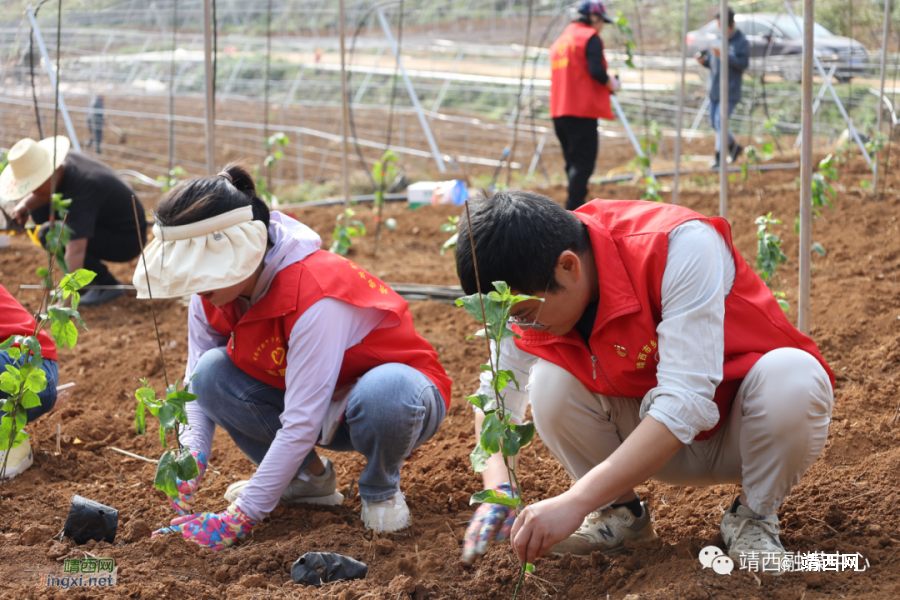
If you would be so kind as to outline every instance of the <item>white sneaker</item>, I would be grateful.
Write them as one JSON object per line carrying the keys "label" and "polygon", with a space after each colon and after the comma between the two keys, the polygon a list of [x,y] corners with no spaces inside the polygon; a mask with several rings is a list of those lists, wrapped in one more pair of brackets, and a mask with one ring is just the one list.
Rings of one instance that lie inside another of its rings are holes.
{"label": "white sneaker", "polygon": [[[29,468],[33,463],[33,455],[29,439],[26,438],[23,443],[9,451],[9,458],[6,467],[4,479],[11,480]],[[6,451],[0,451],[0,465],[1,467],[5,458]]]}
{"label": "white sneaker", "polygon": [[362,512],[361,517],[366,527],[379,533],[390,533],[400,531],[410,526],[410,512],[405,500],[405,496],[398,490],[392,498],[379,502],[368,502],[362,498]]}
{"label": "white sneaker", "polygon": [[585,518],[581,527],[568,538],[551,547],[550,552],[556,555],[563,555],[567,553],[578,556],[588,556],[595,550],[609,556],[614,556],[625,552],[624,540],[628,539],[638,542],[648,542],[658,537],[652,525],[649,512],[645,503],[641,502],[642,515],[636,518],[628,507],[622,506],[615,508],[610,507],[599,511],[592,512]]}
{"label": "white sneaker", "polygon": [[745,506],[741,505],[733,513],[733,506],[723,514],[720,530],[727,549],[727,553],[733,560],[737,568],[749,561],[758,561],[760,570],[775,576],[783,575],[782,564],[786,552],[780,540],[780,525],[776,513],[759,517]]}
{"label": "white sneaker", "polygon": [[[320,458],[326,470],[319,476],[312,475],[308,470],[302,471],[300,475],[292,480],[281,496],[281,500],[286,504],[304,503],[333,506],[343,504],[344,496],[337,489],[336,473],[332,463],[328,458]],[[239,496],[249,482],[245,480],[233,483],[228,487],[224,496],[229,503],[233,503]]]}

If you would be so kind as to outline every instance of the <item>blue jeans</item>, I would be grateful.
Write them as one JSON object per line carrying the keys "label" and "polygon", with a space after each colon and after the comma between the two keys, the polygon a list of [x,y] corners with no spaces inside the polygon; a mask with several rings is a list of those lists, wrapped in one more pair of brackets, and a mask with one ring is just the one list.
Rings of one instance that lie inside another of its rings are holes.
{"label": "blue jeans", "polygon": [[[41,406],[26,409],[27,421],[30,423],[51,410],[55,404],[57,399],[58,373],[58,362],[54,360],[43,358],[41,368],[45,373],[47,381],[47,387],[38,396],[41,402]],[[6,352],[0,352],[0,372],[5,372],[5,366],[8,365],[18,366]],[[0,399],[4,399],[8,398],[8,394],[4,392],[0,391]],[[1,410],[0,414],[5,414]]]}
{"label": "blue jeans", "polygon": [[[330,443],[320,447],[339,452],[355,451],[366,457],[366,465],[358,482],[360,496],[370,503],[390,499],[399,488],[400,469],[411,452],[431,438],[437,431],[445,415],[445,403],[434,384],[419,371],[403,364],[391,363],[373,368],[361,377],[352,390],[343,420]],[[236,367],[223,347],[206,351],[197,364],[190,390],[198,396],[197,402],[207,416],[226,431],[241,451],[256,465],[261,463],[282,424],[279,416],[284,410],[285,392],[256,379]],[[318,456],[313,448],[302,462],[297,474],[305,468]]]}
{"label": "blue jeans", "polygon": [[[721,121],[720,102],[716,102],[710,101],[709,105],[710,117],[710,121],[711,125],[716,132],[715,145],[716,152],[720,151],[720,137]],[[728,102],[728,111],[729,121],[733,111],[736,106],[737,102]],[[729,128],[728,134],[729,146],[733,143],[735,139]]]}

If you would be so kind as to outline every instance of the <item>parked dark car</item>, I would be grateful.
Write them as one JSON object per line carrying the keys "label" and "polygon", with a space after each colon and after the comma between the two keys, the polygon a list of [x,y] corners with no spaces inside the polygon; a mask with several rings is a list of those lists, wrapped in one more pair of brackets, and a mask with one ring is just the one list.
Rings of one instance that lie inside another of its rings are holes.
{"label": "parked dark car", "polygon": [[[798,17],[797,26],[789,14],[757,13],[753,14],[739,14],[735,16],[736,27],[744,33],[751,45],[751,58],[767,57],[765,66],[758,60],[751,61],[751,73],[758,74],[764,67],[767,72],[775,72],[790,80],[800,81],[800,61],[802,53],[802,18]],[[834,76],[840,81],[848,81],[854,76],[864,75],[868,67],[868,51],[859,41],[836,35],[816,22],[814,29],[814,44],[826,72],[836,65]],[[717,21],[713,20],[699,29],[688,33],[686,38],[689,56],[708,50],[712,44],[719,44],[720,34]]]}

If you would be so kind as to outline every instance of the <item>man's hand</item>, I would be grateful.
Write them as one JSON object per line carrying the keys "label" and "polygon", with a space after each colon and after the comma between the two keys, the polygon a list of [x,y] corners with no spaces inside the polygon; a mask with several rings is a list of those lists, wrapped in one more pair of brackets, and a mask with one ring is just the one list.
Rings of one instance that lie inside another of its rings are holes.
{"label": "man's hand", "polygon": [[711,49],[714,54],[718,57],[721,58],[721,49],[717,46],[712,46]]}
{"label": "man's hand", "polygon": [[28,196],[20,202],[9,212],[10,217],[16,220],[20,225],[24,225],[27,221],[30,213],[30,210],[27,204]]}
{"label": "man's hand", "polygon": [[511,538],[512,548],[522,562],[533,563],[553,546],[567,538],[578,529],[587,513],[583,513],[581,507],[577,506],[571,493],[567,492],[559,496],[526,507],[513,524]]}
{"label": "man's hand", "polygon": [[220,513],[202,513],[183,516],[172,520],[170,527],[160,529],[154,532],[151,537],[168,533],[181,533],[185,540],[194,542],[215,551],[232,546],[235,542],[246,535],[256,523],[240,510],[236,505],[232,504],[224,511]]}
{"label": "man's hand", "polygon": [[698,53],[695,58],[698,63],[702,66],[706,66],[706,61],[703,55]]}
{"label": "man's hand", "polygon": [[176,484],[179,492],[177,500],[169,498],[170,504],[178,514],[182,516],[191,515],[193,512],[194,493],[198,488],[207,467],[207,460],[202,451],[193,449],[189,451],[197,461],[199,472],[198,476],[192,480],[184,481],[176,478]]}
{"label": "man's hand", "polygon": [[607,82],[607,86],[611,93],[615,94],[621,87],[621,81],[614,75],[610,75]]}
{"label": "man's hand", "polygon": [[[492,542],[501,542],[508,539],[516,514],[513,508],[497,504],[483,503],[478,508],[472,518],[465,534],[462,555],[462,561],[467,564],[472,564],[480,556],[486,553],[489,546]],[[508,496],[512,496],[509,482],[492,488]]]}

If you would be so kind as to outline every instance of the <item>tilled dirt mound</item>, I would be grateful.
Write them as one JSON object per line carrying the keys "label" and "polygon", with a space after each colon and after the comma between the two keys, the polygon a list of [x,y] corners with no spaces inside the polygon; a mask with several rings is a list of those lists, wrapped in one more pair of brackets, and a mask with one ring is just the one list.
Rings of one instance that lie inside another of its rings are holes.
{"label": "tilled dirt mound", "polygon": [[[77,382],[69,400],[30,427],[36,464],[17,479],[0,487],[0,598],[85,598],[115,595],[146,599],[278,597],[360,599],[472,599],[512,597],[518,566],[507,545],[498,545],[473,568],[459,563],[460,544],[471,511],[467,497],[481,487],[466,458],[473,445],[472,418],[462,396],[474,388],[484,350],[478,343],[464,341],[476,324],[458,308],[435,303],[412,303],[417,329],[433,343],[454,382],[453,405],[439,433],[406,461],[401,485],[413,512],[413,528],[401,534],[374,536],[359,521],[360,502],[354,484],[364,465],[361,456],[323,452],[335,461],[346,502],[339,508],[280,506],[237,547],[214,553],[170,536],[150,539],[149,533],[173,517],[164,496],[152,486],[155,465],[107,449],[114,446],[152,459],[161,453],[155,429],[140,437],[133,430],[134,389],[145,375],[161,390],[165,388],[149,305],[129,296],[102,307],[81,310],[91,331],[82,333],[75,352],[60,352],[61,382]],[[900,300],[897,296],[900,258],[897,181],[891,176],[886,200],[874,202],[859,185],[866,172],[857,164],[842,175],[837,203],[816,221],[813,236],[829,253],[814,257],[812,313],[813,334],[839,378],[829,445],[780,510],[783,540],[789,551],[859,553],[870,562],[866,571],[789,574],[779,578],[736,571],[728,578],[703,569],[696,557],[703,546],[722,543],[718,528],[721,514],[734,497],[734,487],[678,488],[652,482],[637,488],[652,510],[660,540],[618,558],[545,558],[526,582],[527,598],[593,598],[738,599],[900,598],[900,525],[896,380],[900,372]],[[373,215],[367,207],[358,210],[371,233],[352,250],[351,258],[387,281],[456,284],[452,257],[439,255],[440,244],[450,235],[437,230],[458,208],[410,210],[391,204],[384,215],[398,219],[396,232],[382,231],[377,256],[373,255]],[[796,319],[797,237],[791,228],[798,200],[795,171],[765,174],[761,207],[752,173],[745,191],[741,181],[732,182],[730,217],[738,249],[755,263],[755,217],[770,210],[787,223],[777,229],[789,259],[780,276]],[[71,498],[76,493],[120,510],[120,528],[115,542],[77,546],[58,540]],[[318,591],[289,582],[290,564],[306,551],[336,551],[369,564],[367,580],[330,584]],[[227,506],[222,494],[231,482],[251,476],[253,467],[221,431],[214,445],[210,470],[197,496],[198,510],[219,511]],[[114,590],[37,588],[41,573],[62,574],[64,558],[113,557],[118,568],[118,585]],[[18,236],[10,249],[0,251],[0,281],[31,310],[39,303],[39,292],[18,289],[19,284],[38,282],[33,270],[44,263],[43,252]],[[521,470],[527,502],[561,494],[570,482],[539,439],[524,452]],[[186,348],[185,305],[176,301],[155,302],[169,380],[182,375]],[[718,213],[718,188],[688,181],[682,189],[681,203],[708,215]],[[319,231],[328,245],[338,207],[298,210],[293,214]],[[641,191],[630,186],[608,186],[591,192],[605,198],[637,198]],[[134,265],[120,265],[114,272],[128,282]],[[566,191],[558,186],[543,192],[561,201]],[[55,454],[57,424],[61,425],[61,454]]]}

